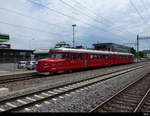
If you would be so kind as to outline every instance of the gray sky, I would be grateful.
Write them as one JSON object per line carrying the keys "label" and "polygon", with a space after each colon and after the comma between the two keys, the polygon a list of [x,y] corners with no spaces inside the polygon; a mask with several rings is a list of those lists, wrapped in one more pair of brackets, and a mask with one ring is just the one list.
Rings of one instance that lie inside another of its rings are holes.
{"label": "gray sky", "polygon": [[[150,0],[1,0],[0,9],[0,33],[10,34],[10,41],[12,48],[23,49],[27,49],[32,48],[30,49],[41,48],[47,48],[53,46],[60,41],[64,41],[72,45],[72,24],[76,24],[75,31],[75,45],[81,45],[89,47],[92,47],[92,44],[99,42],[99,43],[108,42],[116,43],[120,44],[131,43],[135,43],[137,34],[141,36],[150,36],[149,28],[150,26]],[[150,49],[150,43],[149,45],[150,40],[144,40],[140,42],[140,50],[145,49]],[[136,46],[132,45],[128,45],[131,46]]]}

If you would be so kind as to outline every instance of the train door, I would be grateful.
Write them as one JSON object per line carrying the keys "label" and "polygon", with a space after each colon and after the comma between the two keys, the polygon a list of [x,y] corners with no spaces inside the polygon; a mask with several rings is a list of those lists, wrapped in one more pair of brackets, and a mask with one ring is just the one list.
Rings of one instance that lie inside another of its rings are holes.
{"label": "train door", "polygon": [[71,69],[73,69],[77,68],[77,54],[75,53],[71,53]]}
{"label": "train door", "polygon": [[117,56],[113,55],[113,64],[115,65],[116,64],[115,60],[116,58],[115,57]]}
{"label": "train door", "polygon": [[85,61],[84,66],[87,67],[88,65],[88,54],[85,54]]}

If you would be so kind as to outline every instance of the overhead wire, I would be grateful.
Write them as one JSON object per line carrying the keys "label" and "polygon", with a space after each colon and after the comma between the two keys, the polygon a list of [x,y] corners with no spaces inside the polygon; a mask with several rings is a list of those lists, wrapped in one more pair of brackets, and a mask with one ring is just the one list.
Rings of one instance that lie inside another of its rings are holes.
{"label": "overhead wire", "polygon": [[58,36],[62,36],[64,34],[57,33],[46,31],[41,30],[29,27],[25,26],[18,25],[5,22],[1,21],[0,22],[2,24],[4,24],[9,25],[15,27],[21,28],[25,28],[31,30],[45,33],[50,34],[50,33]]}
{"label": "overhead wire", "polygon": [[[111,23],[112,25],[113,22],[100,15],[98,15],[95,13],[89,8],[85,5],[84,5],[76,0],[70,0],[73,2],[77,4],[78,4],[83,7],[89,11],[90,11],[90,13],[97,17],[102,19],[110,24]],[[119,29],[121,28],[116,28],[112,27],[112,29],[116,29],[114,30],[122,32],[125,30]],[[131,34],[133,34],[136,35],[132,32],[125,31],[127,32]],[[106,25],[106,23],[101,23],[104,25]]]}
{"label": "overhead wire", "polygon": [[[88,14],[87,14],[76,8],[72,6],[66,2],[62,0],[58,0],[60,1],[64,4],[76,10],[77,11],[78,11],[82,14],[88,17],[89,18],[93,19],[94,20],[98,23],[105,25],[107,25],[107,24],[94,18]],[[111,28],[117,30],[115,31],[123,32],[124,30],[117,29],[113,27]],[[81,5],[80,3],[74,0],[74,2],[76,2],[80,4]],[[101,18],[105,19],[106,20],[105,18],[101,16]],[[134,33],[129,32],[128,33],[132,34]],[[94,14],[96,17],[98,16]],[[83,6],[84,7],[86,8],[87,7]],[[89,8],[87,8],[87,9],[88,9]],[[108,23],[108,20],[107,21]],[[109,22],[110,22],[110,21],[109,20]],[[136,34],[134,34],[134,35],[135,35]]]}
{"label": "overhead wire", "polygon": [[[67,15],[61,12],[46,6],[40,3],[36,2],[32,0],[27,0],[30,2],[34,4],[36,4],[43,7],[48,9],[59,14],[72,19],[75,19],[83,23],[92,27],[96,27],[96,28],[100,29],[100,27],[98,27],[96,26],[81,20],[82,19],[71,17],[73,16]],[[104,32],[108,32],[108,30],[104,30],[102,27],[101,30],[102,31]],[[117,35],[113,33],[109,31],[111,33],[115,35]],[[116,36],[121,36],[119,35],[118,35]]]}
{"label": "overhead wire", "polygon": [[[146,11],[147,10],[148,11],[148,9],[145,4],[144,1],[145,0],[140,0],[142,4]],[[147,23],[149,22],[150,18],[150,14],[148,14],[149,20],[148,18]],[[150,12],[148,12],[148,13],[149,13]]]}
{"label": "overhead wire", "polygon": [[4,8],[0,8],[0,10],[3,10],[7,12],[12,13],[25,17],[29,18],[33,20],[35,20],[41,23],[45,23],[49,25],[50,26],[60,27],[59,26],[61,27],[61,25],[51,23],[45,20],[41,19],[38,18],[38,19],[32,16],[22,14],[22,13],[12,10]]}
{"label": "overhead wire", "polygon": [[140,17],[142,21],[143,21],[145,25],[147,24],[144,18],[141,14],[137,9],[132,1],[133,0],[129,0],[129,1],[131,5],[135,10]]}

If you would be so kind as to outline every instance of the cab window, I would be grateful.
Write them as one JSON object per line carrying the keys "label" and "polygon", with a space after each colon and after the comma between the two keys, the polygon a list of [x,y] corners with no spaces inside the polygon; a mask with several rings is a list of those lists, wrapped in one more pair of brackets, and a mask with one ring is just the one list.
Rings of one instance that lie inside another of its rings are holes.
{"label": "cab window", "polygon": [[62,54],[58,53],[56,54],[56,58],[62,58]]}
{"label": "cab window", "polygon": [[55,58],[55,54],[53,53],[52,53],[48,56],[51,58]]}

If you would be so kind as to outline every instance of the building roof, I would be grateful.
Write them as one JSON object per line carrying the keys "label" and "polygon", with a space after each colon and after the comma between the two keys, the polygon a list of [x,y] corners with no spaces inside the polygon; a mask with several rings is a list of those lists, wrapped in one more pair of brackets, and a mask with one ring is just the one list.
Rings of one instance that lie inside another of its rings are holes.
{"label": "building roof", "polygon": [[55,48],[50,50],[53,50],[51,51],[62,52],[70,52],[83,53],[87,53],[100,54],[113,54],[126,55],[134,55],[130,53],[114,52],[108,51],[94,50],[80,49],[64,48]]}
{"label": "building roof", "polygon": [[93,44],[93,46],[94,46],[107,45],[118,46],[122,48],[126,48],[130,49],[131,47],[126,46],[114,43],[96,43],[98,44]]}
{"label": "building roof", "polygon": [[30,50],[20,49],[16,49],[4,48],[0,48],[0,51],[24,51],[29,52],[33,52],[35,50]]}
{"label": "building roof", "polygon": [[34,52],[34,54],[39,54],[44,53],[42,54],[46,53],[50,53],[49,52],[50,49],[36,49]]}

